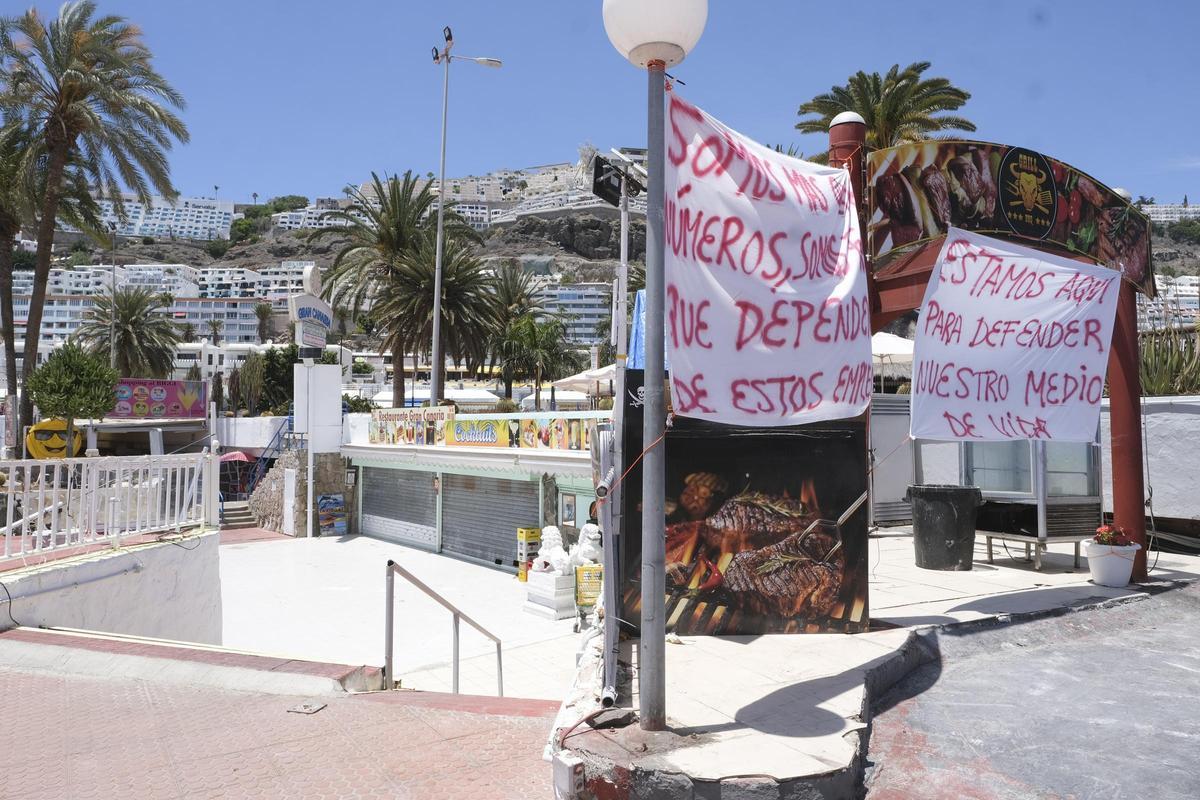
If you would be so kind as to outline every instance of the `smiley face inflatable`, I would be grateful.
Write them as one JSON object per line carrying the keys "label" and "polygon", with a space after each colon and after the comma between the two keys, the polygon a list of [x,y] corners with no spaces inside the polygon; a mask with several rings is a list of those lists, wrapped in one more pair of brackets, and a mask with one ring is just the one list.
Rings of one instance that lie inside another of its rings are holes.
{"label": "smiley face inflatable", "polygon": [[54,459],[77,455],[82,445],[82,437],[78,428],[73,431],[73,445],[68,455],[66,437],[67,421],[63,419],[45,419],[31,426],[26,436],[26,447],[30,456],[36,459]]}

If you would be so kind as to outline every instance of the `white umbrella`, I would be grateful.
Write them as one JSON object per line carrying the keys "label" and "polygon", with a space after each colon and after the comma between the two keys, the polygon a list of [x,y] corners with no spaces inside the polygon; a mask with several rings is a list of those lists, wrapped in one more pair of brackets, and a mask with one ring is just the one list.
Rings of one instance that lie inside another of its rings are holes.
{"label": "white umbrella", "polygon": [[893,377],[910,377],[913,359],[914,341],[889,333],[881,332],[873,335],[871,341],[873,361],[876,373],[882,376]]}
{"label": "white umbrella", "polygon": [[583,392],[594,396],[611,396],[611,382],[615,380],[615,363],[606,366],[582,372],[553,382],[555,389]]}

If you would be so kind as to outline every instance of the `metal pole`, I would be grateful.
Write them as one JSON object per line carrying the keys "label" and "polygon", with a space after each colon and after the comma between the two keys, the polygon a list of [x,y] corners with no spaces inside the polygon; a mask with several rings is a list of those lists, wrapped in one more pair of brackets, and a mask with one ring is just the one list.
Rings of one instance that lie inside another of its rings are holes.
{"label": "metal pole", "polygon": [[313,448],[314,444],[313,409],[314,401],[311,381],[313,365],[310,360],[305,366],[306,370],[306,423],[307,433],[306,462],[307,473],[306,480],[306,535],[311,539],[314,535],[314,489],[315,481]]}
{"label": "metal pole", "polygon": [[437,406],[441,399],[442,390],[441,365],[443,358],[441,343],[441,306],[444,236],[444,212],[447,199],[445,173],[448,103],[448,87],[451,58],[448,44],[443,56],[444,66],[444,80],[442,126],[439,175],[439,199],[437,221],[435,256],[435,273],[432,332],[432,349],[430,391],[430,406]]}
{"label": "metal pole", "polygon": [[110,296],[110,367],[117,369],[117,350],[115,338],[116,328],[116,268],[115,257],[117,245],[117,233],[115,225],[112,230],[111,267]]}
{"label": "metal pole", "polygon": [[646,284],[645,373],[642,542],[641,595],[642,612],[638,678],[640,725],[645,730],[665,730],[665,445],[661,442],[665,429],[664,368],[664,284],[663,209],[664,169],[663,160],[665,63],[653,60],[648,66],[648,156]]}
{"label": "metal pole", "polygon": [[[605,502],[607,525],[604,531],[604,571],[605,605],[604,632],[605,642],[603,687],[605,700],[615,702],[619,653],[619,618],[621,614],[619,585],[620,573],[620,545],[623,528],[622,486],[618,484],[611,488]],[[615,375],[613,397],[613,416],[612,451],[616,474],[624,472],[624,403],[626,379],[627,343],[628,249],[629,218],[628,209],[628,172],[622,171],[620,262],[617,273],[614,323]]]}
{"label": "metal pole", "polygon": [[496,643],[497,669],[498,691],[498,697],[504,697],[503,682],[502,648],[498,640]]}
{"label": "metal pole", "polygon": [[459,693],[459,640],[460,620],[459,616],[456,612],[452,617],[453,640],[452,645],[452,691],[455,695]]}
{"label": "metal pole", "polygon": [[385,689],[391,690],[395,685],[393,668],[394,604],[395,578],[393,568],[394,561],[388,560],[386,569],[385,599]]}

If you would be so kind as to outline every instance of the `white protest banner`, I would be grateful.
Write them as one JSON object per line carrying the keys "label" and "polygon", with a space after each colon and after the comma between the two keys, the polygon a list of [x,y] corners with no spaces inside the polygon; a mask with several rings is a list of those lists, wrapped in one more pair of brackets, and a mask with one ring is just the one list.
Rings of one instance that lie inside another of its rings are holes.
{"label": "white protest banner", "polygon": [[673,407],[676,414],[724,423],[754,426],[782,426],[857,416],[867,408],[873,385],[870,343],[870,312],[858,222],[848,171],[815,165],[781,154],[740,135],[672,92],[666,131],[665,227],[666,310]]}
{"label": "white protest banner", "polygon": [[1118,272],[951,228],[925,293],[915,344],[910,432],[913,437],[948,440],[1008,440],[1031,439],[1090,442],[1095,439],[1121,277]]}

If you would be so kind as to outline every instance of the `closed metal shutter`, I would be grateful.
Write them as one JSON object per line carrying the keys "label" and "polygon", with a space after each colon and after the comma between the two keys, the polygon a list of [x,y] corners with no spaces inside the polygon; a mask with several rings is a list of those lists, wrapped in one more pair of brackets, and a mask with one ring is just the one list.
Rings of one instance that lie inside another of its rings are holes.
{"label": "closed metal shutter", "polygon": [[437,547],[436,518],[436,497],[433,484],[434,474],[428,473],[368,467],[362,469],[362,532],[382,539],[432,550]]}
{"label": "closed metal shutter", "polygon": [[538,483],[506,480],[495,478],[445,474],[443,481],[442,514],[442,550],[507,567],[513,566],[516,558],[516,529],[520,527],[536,527],[540,520]]}

